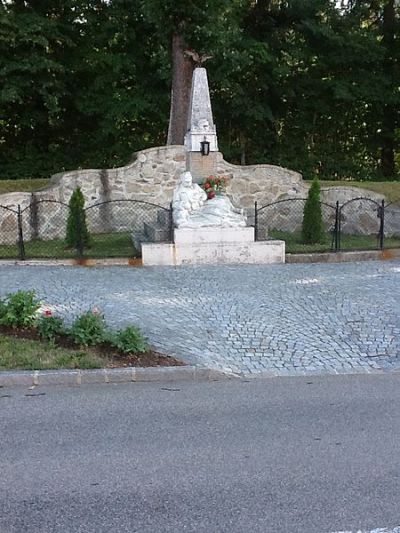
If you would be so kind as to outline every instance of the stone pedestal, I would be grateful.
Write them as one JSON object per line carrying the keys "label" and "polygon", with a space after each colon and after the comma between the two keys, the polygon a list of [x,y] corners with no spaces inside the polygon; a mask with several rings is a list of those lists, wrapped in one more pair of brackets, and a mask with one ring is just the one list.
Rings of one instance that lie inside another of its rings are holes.
{"label": "stone pedestal", "polygon": [[154,266],[169,266],[207,264],[260,264],[285,263],[285,241],[254,241],[254,228],[250,227],[238,228],[228,228],[206,227],[195,229],[175,229],[173,244],[142,243],[142,259],[143,265]]}

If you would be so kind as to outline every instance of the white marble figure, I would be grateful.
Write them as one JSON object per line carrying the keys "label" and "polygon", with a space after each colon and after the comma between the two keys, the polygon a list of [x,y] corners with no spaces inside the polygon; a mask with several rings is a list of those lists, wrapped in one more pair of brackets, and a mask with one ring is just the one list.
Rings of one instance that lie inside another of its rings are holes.
{"label": "white marble figure", "polygon": [[179,228],[220,227],[242,227],[246,226],[246,220],[242,210],[235,208],[227,196],[216,196],[215,198],[207,200],[207,195],[203,189],[198,185],[193,183],[191,173],[187,171],[181,174],[180,181],[174,192],[173,199],[173,216],[175,225]]}
{"label": "white marble figure", "polygon": [[200,208],[207,199],[207,193],[197,184],[193,184],[191,172],[188,171],[181,173],[179,185],[174,190],[172,206],[173,208],[173,214],[174,222],[177,227],[183,227],[188,220],[190,214],[200,209]]}

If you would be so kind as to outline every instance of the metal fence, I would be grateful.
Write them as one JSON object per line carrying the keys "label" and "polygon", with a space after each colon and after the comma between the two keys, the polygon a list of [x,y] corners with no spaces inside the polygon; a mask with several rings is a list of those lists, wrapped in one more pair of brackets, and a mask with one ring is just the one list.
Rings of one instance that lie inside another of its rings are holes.
{"label": "metal fence", "polygon": [[[84,216],[90,237],[87,245],[82,242],[71,248],[66,245],[67,222],[72,213],[68,204],[53,200],[44,200],[34,201],[22,208],[19,204],[16,208],[0,205],[0,259],[57,258],[72,258],[121,257],[138,257],[140,253],[140,243],[145,242],[171,242],[173,236],[172,209],[140,200],[128,200],[122,199],[101,202],[90,205],[84,209]],[[78,227],[84,222],[78,217],[76,223]]]}
{"label": "metal fence", "polygon": [[320,201],[323,226],[323,235],[320,242],[312,244],[304,244],[302,236],[303,215],[306,198],[289,198],[259,207],[256,201],[254,212],[254,221],[256,240],[279,239],[286,241],[286,251],[294,253],[321,251],[366,250],[383,249],[400,247],[400,203],[396,202],[385,205],[385,201],[377,202],[367,197],[362,197],[349,200],[341,205],[337,201],[335,205]]}
{"label": "metal fence", "polygon": [[[66,243],[66,227],[71,212],[68,204],[54,200],[32,201],[29,205],[12,207],[0,205],[0,259],[64,258],[139,257],[141,242],[173,242],[173,227],[172,206],[166,207],[143,201],[122,199],[95,203],[85,208],[84,213],[90,236],[89,244],[68,247]],[[279,239],[286,241],[286,252],[293,253],[320,251],[369,250],[400,247],[400,202],[377,202],[367,197],[353,198],[341,205],[320,202],[324,229],[322,241],[314,244],[304,244],[302,237],[303,212],[306,198],[291,198],[260,206],[256,202],[254,212],[254,221],[256,240]]]}

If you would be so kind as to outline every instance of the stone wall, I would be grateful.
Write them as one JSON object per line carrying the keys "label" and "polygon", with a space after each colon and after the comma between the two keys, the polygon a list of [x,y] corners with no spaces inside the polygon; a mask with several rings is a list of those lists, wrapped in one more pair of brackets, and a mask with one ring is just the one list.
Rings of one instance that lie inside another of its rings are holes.
{"label": "stone wall", "polygon": [[[168,146],[144,150],[136,153],[132,162],[121,168],[97,170],[91,169],[60,173],[53,176],[48,187],[35,193],[12,193],[0,195],[0,204],[16,210],[19,203],[23,211],[24,237],[28,239],[33,237],[46,239],[64,237],[67,213],[67,204],[74,189],[80,185],[86,200],[86,205],[112,200],[136,199],[168,207],[180,174],[184,171],[186,158],[183,146]],[[235,205],[246,209],[251,225],[254,217],[254,201],[260,206],[287,198],[306,198],[309,185],[302,180],[301,174],[287,169],[271,165],[237,166],[224,161],[221,153],[216,153],[217,174],[229,176],[227,192]],[[121,228],[121,204],[109,204],[107,213],[98,209],[97,215],[90,218],[91,230],[98,232],[105,231],[104,225],[107,221],[107,231]],[[352,198],[367,196],[380,203],[381,195],[369,191],[352,188],[339,187],[334,189],[322,189],[322,200],[335,205],[336,200],[342,203]],[[348,227],[352,232],[357,227],[366,233],[376,232],[376,213],[365,216],[361,205],[354,204],[348,211],[348,219],[353,222]],[[0,243],[15,242],[17,218],[12,212],[0,207]],[[279,215],[282,227],[288,224],[289,216],[283,211]],[[297,221],[290,223],[291,227],[301,225],[301,212]],[[36,208],[28,207],[32,201],[39,202]],[[399,219],[395,211],[392,220]],[[66,205],[54,203],[61,202]]]}

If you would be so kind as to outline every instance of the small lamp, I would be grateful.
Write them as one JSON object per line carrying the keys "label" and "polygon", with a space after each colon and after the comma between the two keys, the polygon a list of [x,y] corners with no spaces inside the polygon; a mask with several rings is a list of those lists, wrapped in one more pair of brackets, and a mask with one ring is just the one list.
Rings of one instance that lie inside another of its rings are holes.
{"label": "small lamp", "polygon": [[203,156],[205,156],[209,155],[210,151],[210,142],[206,140],[206,137],[204,137],[204,140],[200,142],[200,147],[201,145],[200,151]]}

